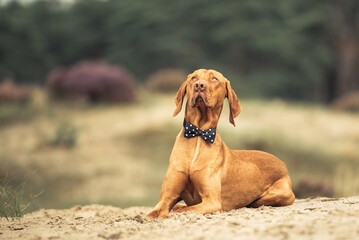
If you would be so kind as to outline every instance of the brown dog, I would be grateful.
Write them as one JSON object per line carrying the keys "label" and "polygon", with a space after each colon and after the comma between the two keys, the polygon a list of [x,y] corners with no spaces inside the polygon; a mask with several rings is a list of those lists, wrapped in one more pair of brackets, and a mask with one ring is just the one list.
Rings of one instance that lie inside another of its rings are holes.
{"label": "brown dog", "polygon": [[295,198],[291,188],[291,181],[285,164],[273,155],[261,151],[241,150],[230,150],[216,133],[216,127],[222,110],[224,99],[228,98],[230,110],[229,121],[235,126],[234,118],[239,115],[241,109],[239,101],[228,80],[219,71],[200,69],[189,75],[178,91],[175,99],[176,107],[173,115],[176,116],[181,110],[185,94],[187,99],[184,127],[178,135],[171,154],[169,166],[161,190],[160,201],[148,216],[154,218],[167,216],[178,201],[184,200],[187,206],[176,206],[174,211],[179,212],[191,211],[204,214],[219,211],[226,211],[246,206],[257,207],[264,205],[275,206],[283,206],[292,204]]}

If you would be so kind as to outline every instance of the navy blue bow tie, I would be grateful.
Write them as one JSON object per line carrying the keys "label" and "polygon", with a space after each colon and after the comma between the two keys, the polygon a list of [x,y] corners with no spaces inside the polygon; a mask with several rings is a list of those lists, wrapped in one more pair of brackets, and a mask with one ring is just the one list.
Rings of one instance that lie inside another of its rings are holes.
{"label": "navy blue bow tie", "polygon": [[209,143],[213,144],[216,134],[216,128],[211,128],[206,130],[202,130],[192,124],[187,122],[184,119],[183,127],[184,125],[184,137],[187,138],[191,138],[196,136],[200,136],[208,143]]}

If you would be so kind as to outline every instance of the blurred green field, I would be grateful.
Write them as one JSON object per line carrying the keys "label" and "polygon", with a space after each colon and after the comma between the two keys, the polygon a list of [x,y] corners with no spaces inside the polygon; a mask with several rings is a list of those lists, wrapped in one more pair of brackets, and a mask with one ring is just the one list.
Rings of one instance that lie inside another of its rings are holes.
{"label": "blurred green field", "polygon": [[[26,197],[42,193],[33,200],[41,208],[65,208],[80,204],[99,203],[125,207],[137,205],[152,206],[157,202],[161,185],[167,166],[168,158],[176,136],[181,128],[183,117],[183,112],[177,118],[172,118],[174,95],[151,94],[143,92],[138,102],[128,105],[95,105],[63,103],[50,103],[39,89],[32,103],[25,105],[0,105],[0,178],[10,178],[13,185],[26,181]],[[338,196],[359,195],[359,114],[337,112],[318,105],[290,103],[277,100],[241,100],[243,111],[236,120],[237,127],[233,127],[228,121],[228,112],[225,106],[218,129],[222,137],[229,147],[237,149],[257,149],[271,152],[286,162],[295,186],[302,181],[329,189],[329,195]]]}

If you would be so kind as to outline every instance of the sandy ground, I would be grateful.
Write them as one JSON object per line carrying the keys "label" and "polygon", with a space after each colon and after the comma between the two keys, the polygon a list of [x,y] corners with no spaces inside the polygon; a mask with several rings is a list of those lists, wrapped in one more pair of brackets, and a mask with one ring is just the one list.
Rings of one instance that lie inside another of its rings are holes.
{"label": "sandy ground", "polygon": [[206,215],[201,215],[193,213],[177,214],[171,214],[169,218],[163,219],[147,219],[146,214],[152,209],[145,207],[136,207],[125,209],[100,205],[76,206],[70,209],[61,210],[45,209],[28,214],[21,218],[8,221],[4,218],[0,218],[0,239],[140,239],[278,239],[359,239],[359,196],[337,199],[323,198],[296,200],[292,206],[276,208],[272,207],[261,207],[257,209],[245,208],[225,212]]}

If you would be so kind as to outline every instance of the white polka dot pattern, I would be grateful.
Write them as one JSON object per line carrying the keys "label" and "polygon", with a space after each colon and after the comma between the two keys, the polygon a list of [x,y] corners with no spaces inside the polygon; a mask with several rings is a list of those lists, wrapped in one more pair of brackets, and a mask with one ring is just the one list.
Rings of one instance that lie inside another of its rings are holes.
{"label": "white polka dot pattern", "polygon": [[191,138],[196,136],[200,136],[208,143],[209,143],[213,144],[216,134],[216,128],[211,128],[206,130],[202,130],[192,124],[189,123],[184,120],[183,127],[184,125],[184,137],[187,138]]}

